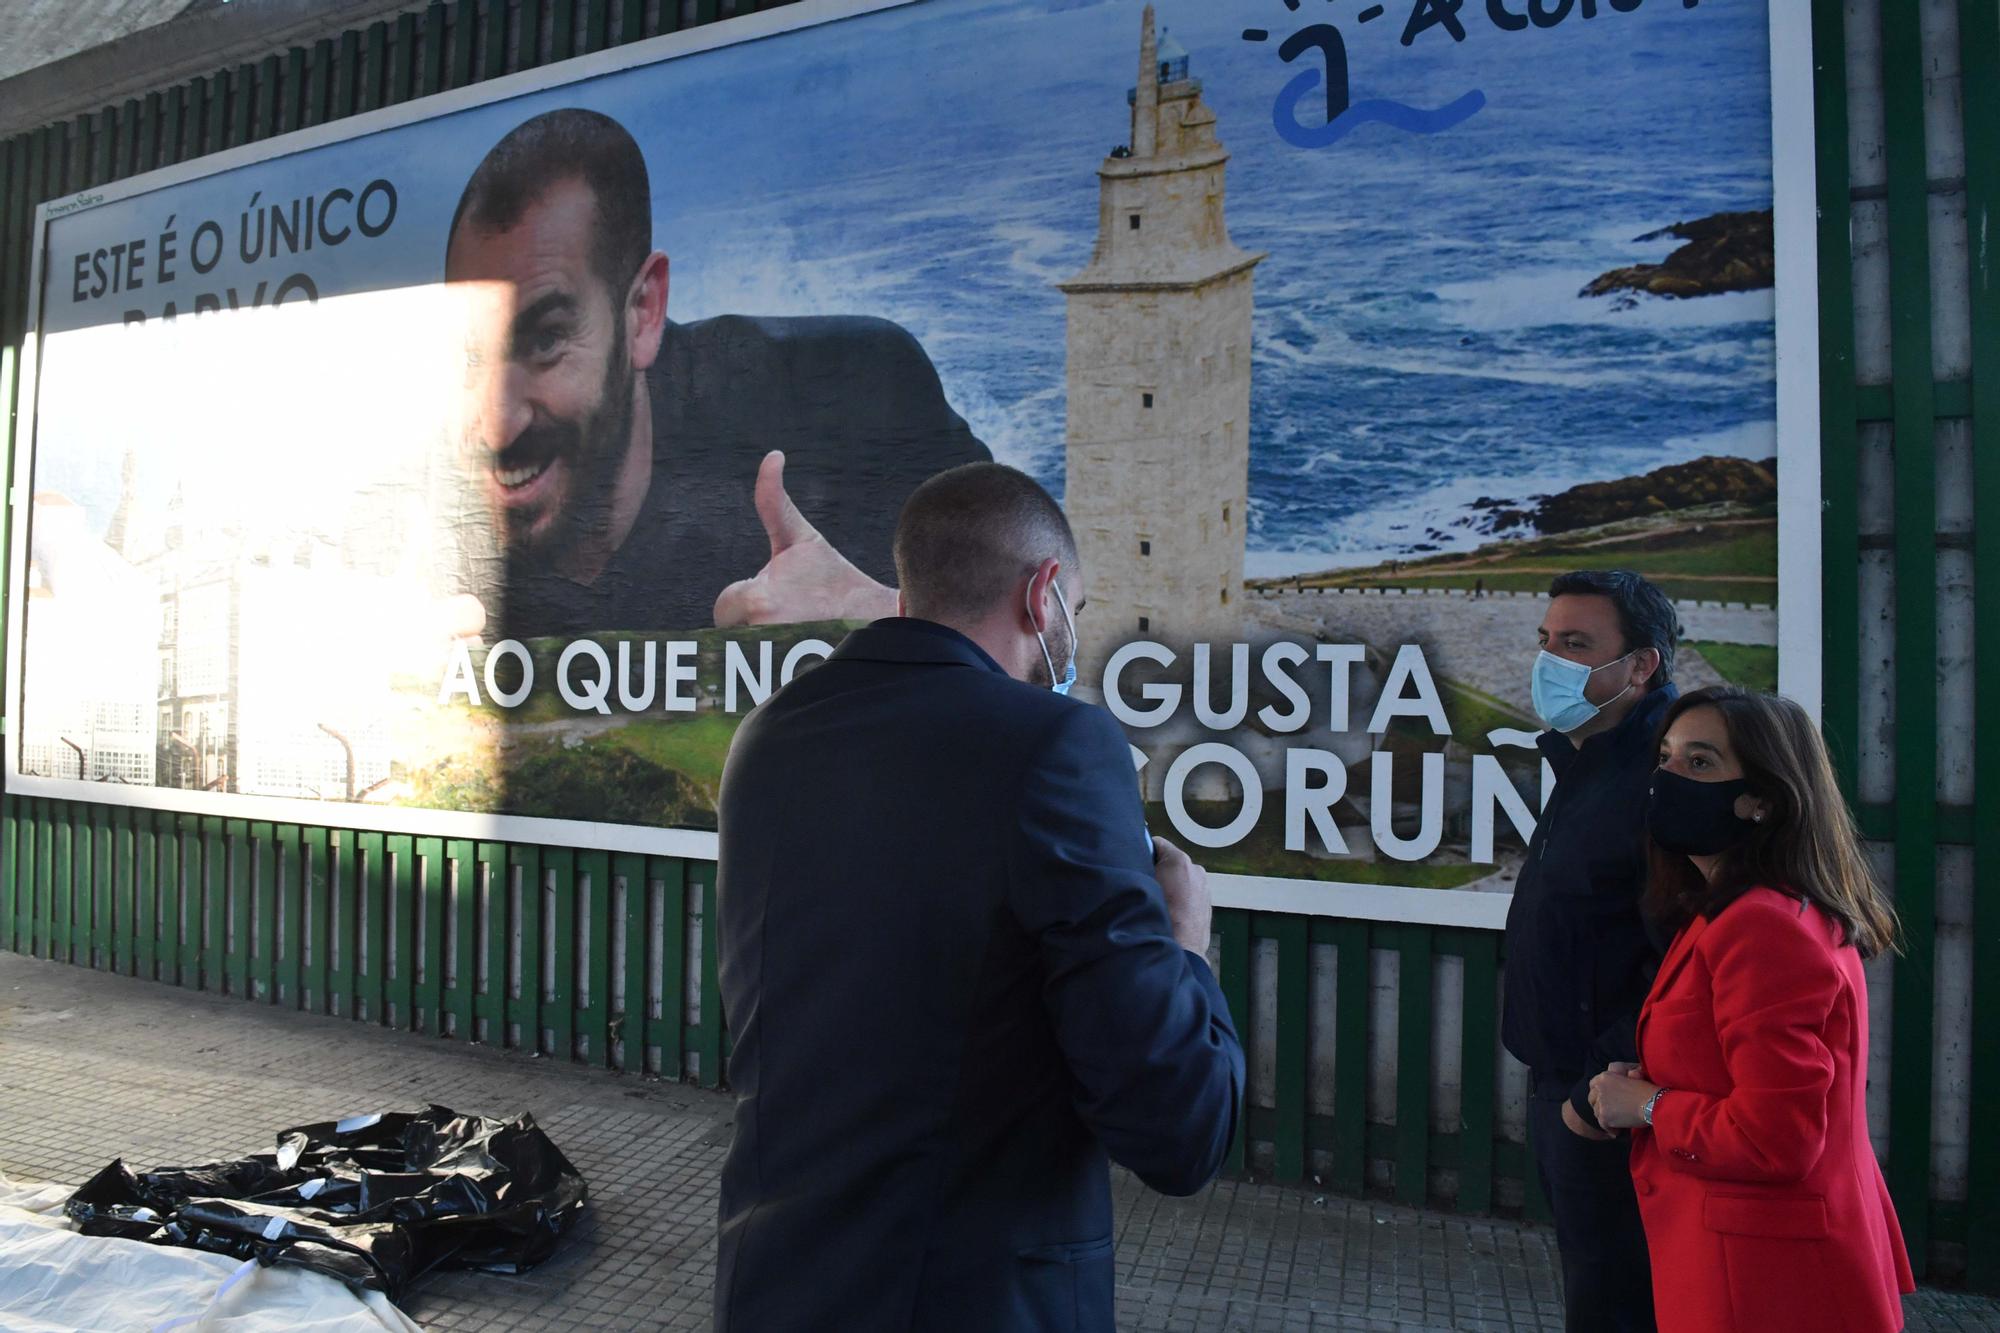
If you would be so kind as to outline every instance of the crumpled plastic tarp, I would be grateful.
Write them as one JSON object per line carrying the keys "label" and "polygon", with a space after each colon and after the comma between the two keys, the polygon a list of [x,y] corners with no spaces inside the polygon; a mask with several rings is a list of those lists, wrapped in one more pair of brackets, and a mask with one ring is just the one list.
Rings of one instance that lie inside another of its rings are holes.
{"label": "crumpled plastic tarp", "polygon": [[396,1299],[416,1277],[442,1266],[516,1273],[545,1260],[582,1211],[587,1193],[584,1179],[526,1113],[504,1122],[432,1105],[420,1113],[384,1112],[300,1126],[278,1133],[276,1150],[229,1161],[135,1172],[117,1159],[74,1192],[64,1209],[80,1231],[308,1268]]}
{"label": "crumpled plastic tarp", "polygon": [[422,1327],[401,1314],[380,1291],[356,1292],[317,1273],[239,1263],[222,1256],[110,1238],[84,1236],[70,1230],[62,1214],[69,1187],[12,1182],[0,1174],[0,1328],[10,1333],[75,1333],[78,1329],[149,1333],[422,1333]]}

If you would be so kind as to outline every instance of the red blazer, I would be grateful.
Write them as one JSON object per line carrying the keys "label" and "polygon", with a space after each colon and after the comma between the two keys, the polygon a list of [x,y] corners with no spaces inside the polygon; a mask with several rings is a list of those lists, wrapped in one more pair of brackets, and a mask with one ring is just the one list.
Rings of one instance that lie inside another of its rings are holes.
{"label": "red blazer", "polygon": [[1899,1293],[1915,1290],[1902,1235],[1869,1139],[1865,1106],[1868,1063],[1868,1003],[1860,957],[1821,909],[1766,887],[1749,891],[1714,918],[1692,921],[1670,947],[1637,1025],[1638,1048],[1645,1078],[1671,1090],[1657,1102],[1652,1129],[1634,1132],[1631,1164],[1652,1260],[1657,1317],[1662,1333],[1782,1333],[1791,1330],[1891,1333],[1904,1327]]}

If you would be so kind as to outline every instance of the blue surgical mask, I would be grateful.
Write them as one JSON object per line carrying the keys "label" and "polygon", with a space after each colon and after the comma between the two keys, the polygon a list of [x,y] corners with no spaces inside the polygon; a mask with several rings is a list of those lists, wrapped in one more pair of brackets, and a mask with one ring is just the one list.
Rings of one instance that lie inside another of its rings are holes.
{"label": "blue surgical mask", "polygon": [[1058,680],[1053,664],[1053,659],[1043,634],[1038,630],[1037,635],[1048,669],[1054,693],[1065,696],[1069,694],[1077,679],[1076,659],[1077,643],[1075,624],[1059,585],[1051,582],[1050,586],[1063,613],[1071,638],[1071,650],[1068,663],[1062,678]]}
{"label": "blue surgical mask", "polygon": [[[1588,681],[1595,672],[1626,661],[1632,653],[1597,668],[1591,668],[1543,650],[1539,654],[1532,670],[1531,693],[1534,709],[1545,725],[1560,733],[1571,733],[1593,720],[1605,705],[1594,704],[1584,695]],[[1613,702],[1631,689],[1629,685],[1609,702]]]}

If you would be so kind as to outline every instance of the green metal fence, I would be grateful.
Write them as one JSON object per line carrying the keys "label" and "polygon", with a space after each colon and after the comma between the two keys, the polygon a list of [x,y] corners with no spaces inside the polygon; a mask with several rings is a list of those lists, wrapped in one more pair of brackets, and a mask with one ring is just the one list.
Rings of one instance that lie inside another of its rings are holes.
{"label": "green metal fence", "polygon": [[[1966,1088],[1942,1086],[1935,1056],[1941,1042],[1933,1000],[1955,986],[1969,993],[1973,1043],[2000,1031],[2000,908],[2000,785],[2000,727],[1976,735],[1970,802],[1939,800],[1939,552],[1971,549],[1978,595],[1971,629],[1976,661],[2000,661],[2000,544],[1938,531],[1936,430],[1955,419],[1970,429],[1977,511],[2000,515],[2000,309],[1989,230],[2000,194],[2000,16],[1989,0],[1772,0],[1811,3],[1816,70],[1824,496],[1825,725],[1869,838],[1892,846],[1893,877],[1909,941],[1877,1039],[1890,1047],[1887,1171],[1918,1263],[2000,1290],[2000,1139],[1968,1134],[1964,1169],[1939,1169],[1932,1128],[1941,1102],[1974,1127],[2000,1116],[2000,1062],[1972,1060]],[[0,796],[0,948],[329,1015],[718,1085],[727,1045],[715,983],[713,865],[674,859],[242,821]],[[1540,1213],[1496,1051],[1501,942],[1493,932],[1223,910],[1217,914],[1220,976],[1235,1012],[1253,1032],[1253,1097],[1232,1165],[1345,1191],[1385,1187],[1400,1201]],[[11,470],[33,209],[38,202],[207,153],[758,7],[747,0],[457,0],[248,63],[0,142],[0,372]],[[1939,849],[1970,846],[1976,890],[1967,963],[1940,981]],[[1887,201],[1888,328],[1857,303],[1856,211]],[[1861,701],[1887,671],[1893,683],[1892,799],[1863,799],[1870,771]],[[1933,296],[1940,290],[1970,304],[1970,371],[1940,378],[1932,367]],[[1866,429],[1893,431],[1893,523],[1886,533],[1863,524]],[[1885,179],[1855,183],[1862,129],[1850,124],[1850,86],[1880,87]],[[1936,200],[1964,198],[1967,267],[1935,280]],[[1871,607],[1860,571],[1885,555],[1895,575],[1892,605]],[[1861,377],[1856,352],[1887,342],[1892,374]],[[1940,138],[1962,143],[1962,177],[1934,169]],[[1944,47],[1962,73],[1962,99],[1938,94]],[[1890,628],[1886,666],[1863,661],[1877,621]]]}

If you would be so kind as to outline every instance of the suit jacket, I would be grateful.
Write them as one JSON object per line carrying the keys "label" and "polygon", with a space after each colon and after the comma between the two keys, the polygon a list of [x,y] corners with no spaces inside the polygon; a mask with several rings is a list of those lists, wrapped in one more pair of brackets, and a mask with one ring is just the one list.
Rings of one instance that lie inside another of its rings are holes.
{"label": "suit jacket", "polygon": [[1635,1132],[1631,1165],[1652,1258],[1658,1324],[1663,1333],[1805,1329],[1875,1333],[1903,1328],[1899,1293],[1915,1289],[1900,1229],[1869,1139],[1867,1122],[1868,1000],[1860,958],[1831,918],[1798,897],[1758,887],[1710,919],[1697,918],[1672,943],[1638,1022],[1638,1043],[1644,1075],[1669,1090],[1656,1105],[1652,1129]]}
{"label": "suit jacket", "polygon": [[734,1042],[728,1073],[736,1094],[736,1132],[723,1168],[716,1330],[1111,1329],[1112,1221],[1108,1155],[1166,1194],[1192,1194],[1214,1175],[1235,1131],[1244,1055],[1209,965],[1175,943],[1153,866],[1126,739],[1107,712],[1010,679],[970,638],[922,620],[885,620],[853,632],[830,659],[799,677],[746,718],[730,749],[720,796],[719,936],[722,996]]}

